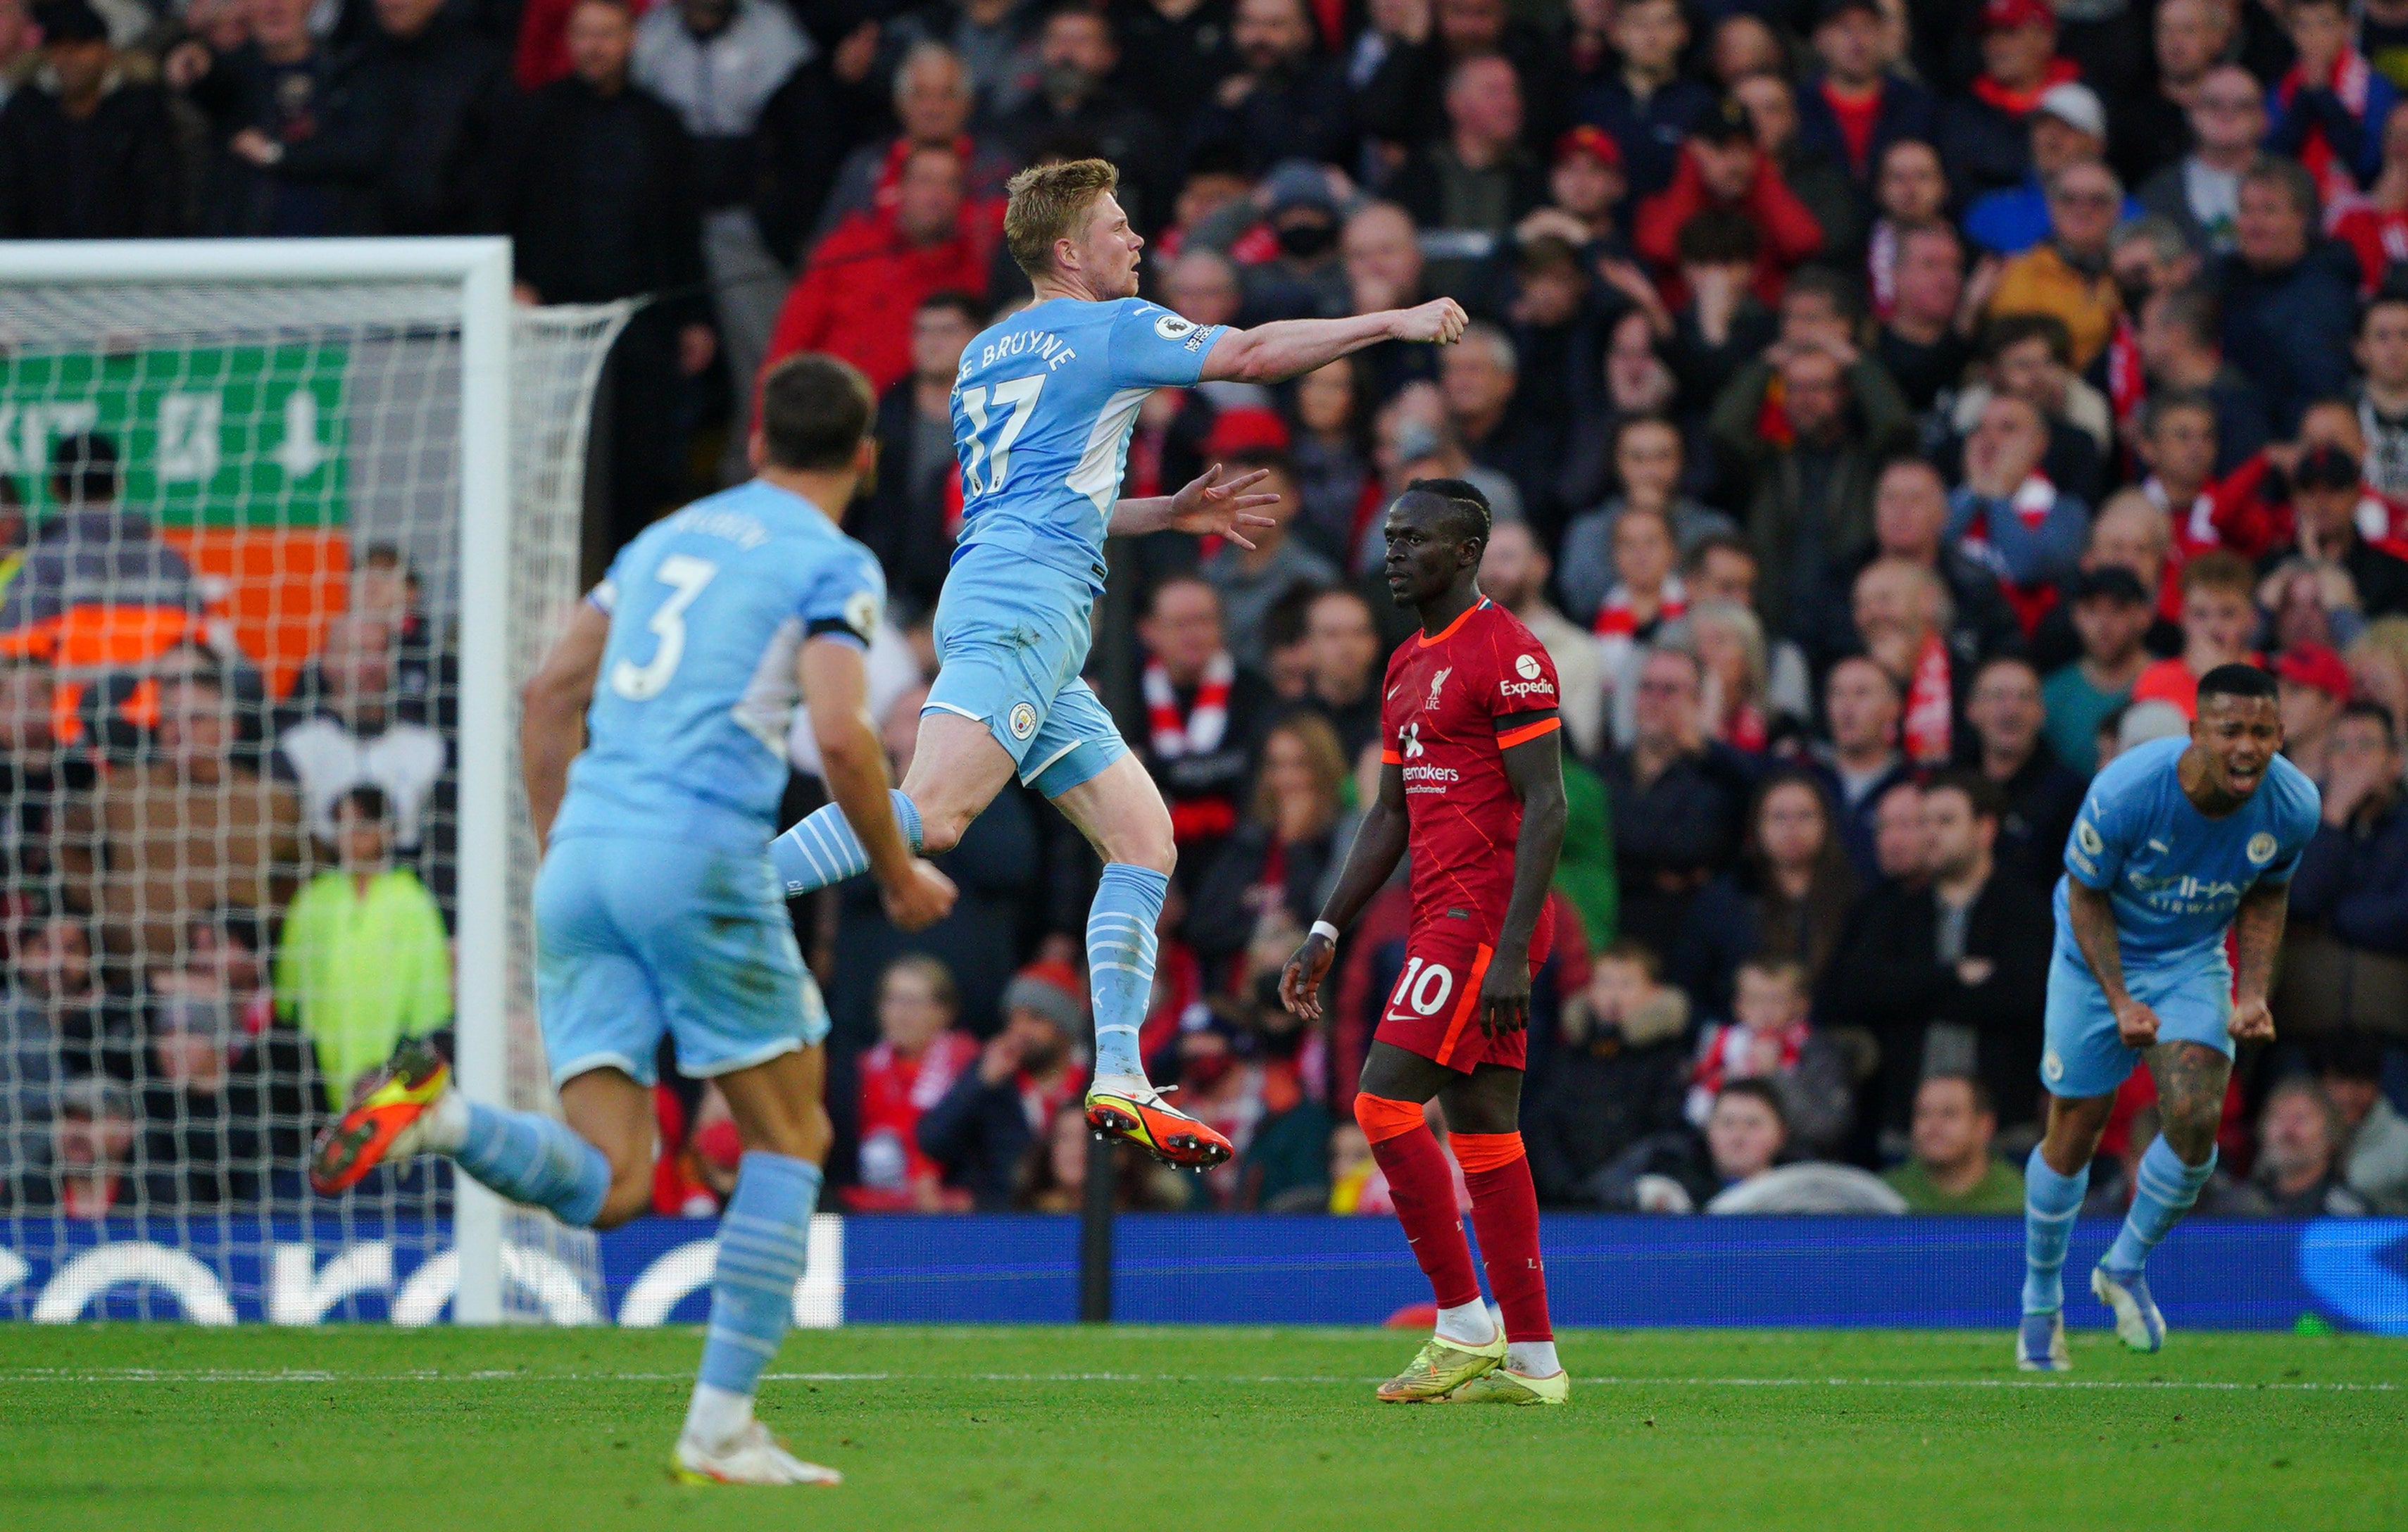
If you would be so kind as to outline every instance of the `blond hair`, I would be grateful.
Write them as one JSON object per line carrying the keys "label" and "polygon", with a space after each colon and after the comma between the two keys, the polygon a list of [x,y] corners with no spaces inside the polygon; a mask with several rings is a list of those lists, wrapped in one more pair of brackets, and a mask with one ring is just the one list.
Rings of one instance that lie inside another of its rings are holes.
{"label": "blond hair", "polygon": [[1004,226],[1007,248],[1017,265],[1032,279],[1052,270],[1054,243],[1064,237],[1077,238],[1095,198],[1115,191],[1118,170],[1106,160],[1091,158],[1034,166],[1013,176],[1007,184],[1008,200]]}

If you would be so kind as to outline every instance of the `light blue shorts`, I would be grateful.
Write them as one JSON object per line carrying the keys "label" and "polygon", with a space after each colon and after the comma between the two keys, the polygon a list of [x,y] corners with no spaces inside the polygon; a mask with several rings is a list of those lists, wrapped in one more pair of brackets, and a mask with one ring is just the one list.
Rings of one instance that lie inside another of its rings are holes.
{"label": "light blue shorts", "polygon": [[[2052,957],[2046,991],[2042,1082],[2052,1095],[2085,1099],[2114,1093],[2141,1061],[2141,1052],[2124,1046],[2102,991],[2083,960],[2058,950]],[[2159,1017],[2159,1041],[2188,1040],[2213,1048],[2230,1058],[2235,1049],[2227,1026],[2231,1009],[2231,973],[2220,951],[2213,958],[2176,971],[2126,970],[2127,989]]]}
{"label": "light blue shorts", "polygon": [[1127,752],[1111,717],[1081,675],[1091,643],[1092,592],[1084,580],[988,544],[968,550],[948,573],[935,614],[934,633],[940,666],[922,711],[948,711],[984,724],[1011,758],[1021,780],[1049,800],[1092,779]]}
{"label": "light blue shorts", "polygon": [[616,1067],[646,1086],[654,1083],[656,1050],[664,1032],[674,1039],[680,1069],[695,1078],[727,1073],[824,1040],[830,1023],[818,989],[802,962],[766,846],[746,854],[691,841],[580,835],[552,843],[534,889],[537,925],[538,1016],[555,1085],[595,1067]]}

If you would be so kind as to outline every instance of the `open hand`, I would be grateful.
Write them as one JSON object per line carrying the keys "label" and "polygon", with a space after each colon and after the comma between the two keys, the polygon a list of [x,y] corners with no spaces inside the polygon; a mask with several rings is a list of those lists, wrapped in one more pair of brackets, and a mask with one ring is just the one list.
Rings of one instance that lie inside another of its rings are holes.
{"label": "open hand", "polygon": [[1269,470],[1259,468],[1222,482],[1223,466],[1216,462],[1173,495],[1167,524],[1177,530],[1197,535],[1218,535],[1251,551],[1256,546],[1237,529],[1240,527],[1268,528],[1278,524],[1273,519],[1257,513],[1262,508],[1279,504],[1282,497],[1274,493],[1243,493],[1267,478]]}

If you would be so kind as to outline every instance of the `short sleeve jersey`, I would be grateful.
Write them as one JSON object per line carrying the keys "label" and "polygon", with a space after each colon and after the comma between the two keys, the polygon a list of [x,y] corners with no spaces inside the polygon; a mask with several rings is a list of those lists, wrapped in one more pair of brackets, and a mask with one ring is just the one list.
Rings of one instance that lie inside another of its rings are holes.
{"label": "short sleeve jersey", "polygon": [[1224,326],[1198,326],[1156,305],[1133,298],[1101,302],[1054,298],[1022,310],[978,335],[964,351],[951,399],[953,437],[962,476],[964,523],[954,556],[972,547],[997,546],[1102,588],[1106,523],[1118,494],[1138,410],[1154,388],[1193,385]]}
{"label": "short sleeve jersey", "polygon": [[[2110,895],[2123,960],[2128,968],[2163,971],[2220,959],[2221,945],[2243,896],[2257,883],[2287,883],[2320,819],[2320,796],[2313,781],[2286,760],[2277,756],[2251,797],[2231,814],[2213,819],[2200,812],[2181,788],[2176,765],[2189,741],[2180,737],[2147,742],[2119,755],[2094,778],[2064,850],[2066,877]],[[2080,958],[2068,918],[2069,886],[2061,881],[2055,894],[2058,950]]]}
{"label": "short sleeve jersey", "polygon": [[1543,645],[1512,614],[1484,598],[1438,635],[1415,634],[1396,649],[1383,682],[1383,761],[1400,767],[1406,795],[1413,924],[1456,918],[1471,922],[1477,939],[1493,943],[1510,901],[1522,809],[1502,765],[1503,750],[1559,726],[1554,716],[1514,725],[1518,715],[1555,709],[1560,699],[1555,669]]}
{"label": "short sleeve jersey", "polygon": [[574,764],[554,835],[611,834],[691,839],[757,851],[772,833],[788,774],[785,737],[798,696],[796,658],[806,638],[829,635],[866,646],[881,617],[885,585],[875,557],[801,496],[756,480],[699,501],[652,525],[625,547],[588,599],[612,619],[587,721],[589,744]]}

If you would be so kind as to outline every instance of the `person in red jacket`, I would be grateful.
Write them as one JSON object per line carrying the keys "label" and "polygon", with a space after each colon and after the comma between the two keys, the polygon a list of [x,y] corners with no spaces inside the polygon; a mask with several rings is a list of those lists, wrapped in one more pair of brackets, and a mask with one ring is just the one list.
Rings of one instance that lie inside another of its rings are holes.
{"label": "person in red jacket", "polygon": [[984,297],[996,231],[966,214],[962,165],[957,154],[943,147],[924,147],[912,151],[904,165],[894,208],[849,217],[820,243],[781,308],[763,370],[798,351],[828,351],[860,368],[881,394],[910,372],[911,319],[922,301],[938,291],[958,291]]}
{"label": "person in red jacket", "polygon": [[941,961],[924,954],[907,953],[889,965],[880,983],[877,1009],[881,1041],[859,1057],[858,1182],[840,1193],[845,1207],[855,1211],[968,1211],[968,1193],[943,1185],[941,1167],[919,1148],[917,1131],[920,1118],[951,1090],[955,1080],[975,1065],[981,1049],[977,1039],[954,1027],[959,1002],[951,974]]}
{"label": "person in red jacket", "polygon": [[1698,122],[1683,147],[1670,185],[1641,205],[1636,222],[1635,247],[1663,276],[1667,304],[1677,310],[1687,299],[1677,273],[1676,243],[1681,229],[1700,212],[1719,207],[1747,216],[1760,236],[1751,289],[1766,307],[1776,306],[1790,272],[1823,249],[1824,232],[1813,215],[1784,182],[1775,165],[1759,150],[1749,116],[1739,101],[1727,99]]}

